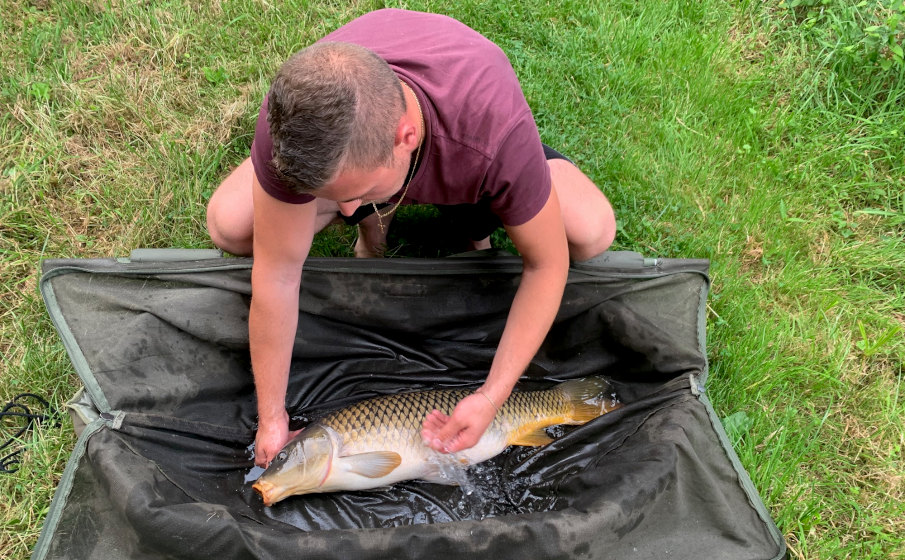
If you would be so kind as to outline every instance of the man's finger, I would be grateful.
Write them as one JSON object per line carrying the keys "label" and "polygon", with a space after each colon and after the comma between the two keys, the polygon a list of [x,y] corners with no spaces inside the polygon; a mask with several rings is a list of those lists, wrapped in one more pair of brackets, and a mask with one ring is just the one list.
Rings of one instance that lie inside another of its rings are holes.
{"label": "man's finger", "polygon": [[433,434],[442,429],[443,425],[447,422],[448,418],[438,411],[434,411],[426,417],[423,423],[423,428]]}
{"label": "man's finger", "polygon": [[457,437],[461,431],[466,427],[463,424],[456,420],[454,416],[449,418],[449,419],[436,434],[436,439],[440,440],[445,448],[449,448],[452,443],[454,443],[453,438]]}
{"label": "man's finger", "polygon": [[445,447],[448,453],[454,453],[474,446],[480,438],[479,434],[476,438],[475,430],[466,428],[454,435],[450,441],[446,443]]}
{"label": "man's finger", "polygon": [[[432,430],[422,430],[422,439],[424,443],[436,451],[444,453],[450,452],[449,445],[452,438],[443,434],[449,424],[448,422],[440,431]],[[454,438],[455,433],[454,431],[453,436]]]}

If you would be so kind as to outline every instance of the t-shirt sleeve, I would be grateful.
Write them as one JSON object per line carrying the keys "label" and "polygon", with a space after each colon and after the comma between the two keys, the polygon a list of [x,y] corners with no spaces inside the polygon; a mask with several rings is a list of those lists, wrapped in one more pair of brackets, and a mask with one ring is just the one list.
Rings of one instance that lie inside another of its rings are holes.
{"label": "t-shirt sleeve", "polygon": [[307,203],[313,200],[314,196],[307,194],[301,194],[293,193],[284,182],[279,179],[271,166],[273,143],[270,135],[267,117],[268,99],[265,95],[258,117],[251,149],[251,158],[255,174],[264,191],[279,201],[295,204]]}
{"label": "t-shirt sleeve", "polygon": [[485,183],[492,210],[500,218],[504,225],[515,226],[522,225],[537,215],[547,202],[551,191],[551,177],[537,129],[533,119],[529,113],[524,113],[501,144],[496,156],[488,169]]}

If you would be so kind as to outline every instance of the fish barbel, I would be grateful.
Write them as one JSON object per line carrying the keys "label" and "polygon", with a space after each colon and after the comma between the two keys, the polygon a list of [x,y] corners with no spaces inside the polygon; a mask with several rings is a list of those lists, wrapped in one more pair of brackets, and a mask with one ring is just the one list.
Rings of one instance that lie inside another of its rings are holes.
{"label": "fish barbel", "polygon": [[[449,415],[459,401],[473,392],[465,389],[447,389],[394,394],[364,400],[331,413],[309,425],[287,444],[253,486],[268,507],[291,495],[349,490],[366,490],[414,479],[448,485],[456,483],[443,476],[436,453],[421,440],[422,421],[434,408]],[[552,441],[544,428],[561,424],[579,425],[621,406],[609,383],[600,376],[564,382],[542,391],[514,391],[500,408],[491,424],[475,446],[454,455],[463,466],[477,464],[498,455],[509,445],[540,446]]]}

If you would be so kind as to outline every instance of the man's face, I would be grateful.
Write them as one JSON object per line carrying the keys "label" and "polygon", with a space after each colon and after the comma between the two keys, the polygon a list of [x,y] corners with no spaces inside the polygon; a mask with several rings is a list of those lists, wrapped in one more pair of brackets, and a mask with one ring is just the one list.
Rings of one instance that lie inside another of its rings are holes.
{"label": "man's face", "polygon": [[389,167],[379,167],[370,171],[356,170],[341,170],[333,180],[327,183],[315,193],[317,197],[337,202],[341,213],[346,216],[351,216],[359,206],[373,202],[380,203],[386,201],[401,189],[407,176],[410,157],[399,157],[398,150],[394,154],[394,158]]}

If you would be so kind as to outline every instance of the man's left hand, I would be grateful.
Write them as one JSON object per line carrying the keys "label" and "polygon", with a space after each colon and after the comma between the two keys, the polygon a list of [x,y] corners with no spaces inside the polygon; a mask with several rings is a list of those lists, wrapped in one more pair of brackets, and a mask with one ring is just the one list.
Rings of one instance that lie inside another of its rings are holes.
{"label": "man's left hand", "polygon": [[448,453],[453,453],[470,448],[477,443],[493,420],[497,411],[493,404],[483,395],[475,393],[466,397],[457,404],[451,416],[445,414],[437,410],[433,410],[424,420],[422,432],[422,438],[426,445],[439,452]]}

